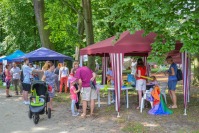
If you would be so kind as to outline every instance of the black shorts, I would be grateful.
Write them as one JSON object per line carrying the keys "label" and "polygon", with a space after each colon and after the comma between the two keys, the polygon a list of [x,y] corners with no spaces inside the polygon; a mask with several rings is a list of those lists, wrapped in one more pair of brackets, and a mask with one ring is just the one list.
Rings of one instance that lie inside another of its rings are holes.
{"label": "black shorts", "polygon": [[30,91],[31,88],[31,84],[23,83],[22,84],[23,90],[26,91]]}

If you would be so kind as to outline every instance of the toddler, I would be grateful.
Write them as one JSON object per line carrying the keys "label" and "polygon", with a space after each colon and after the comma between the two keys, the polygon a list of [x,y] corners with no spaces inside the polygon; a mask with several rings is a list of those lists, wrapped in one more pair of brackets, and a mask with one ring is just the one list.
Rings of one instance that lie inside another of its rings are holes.
{"label": "toddler", "polygon": [[78,98],[77,93],[81,90],[78,89],[77,91],[76,89],[74,85],[75,85],[77,79],[73,77],[70,79],[70,93],[71,97],[70,95],[71,99],[71,106],[72,116],[77,116],[80,114],[77,112],[75,112],[75,105],[78,101]]}
{"label": "toddler", "polygon": [[152,80],[145,85],[147,85],[146,88],[148,91],[151,87],[152,88],[157,85],[158,85],[158,84],[157,80],[155,76],[151,76],[150,78],[154,80]]}

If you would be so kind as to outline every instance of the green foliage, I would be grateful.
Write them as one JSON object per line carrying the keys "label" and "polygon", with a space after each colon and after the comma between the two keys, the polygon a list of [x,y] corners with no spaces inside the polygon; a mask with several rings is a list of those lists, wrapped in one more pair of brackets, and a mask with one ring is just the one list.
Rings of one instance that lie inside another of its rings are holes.
{"label": "green foliage", "polygon": [[45,16],[47,24],[46,29],[50,28],[51,32],[50,39],[55,45],[55,50],[64,54],[70,55],[71,56],[75,54],[75,46],[78,46],[83,44],[82,39],[81,39],[77,29],[78,16],[77,11],[78,13],[78,8],[80,8],[80,3],[74,0],[69,2],[64,0],[62,1],[49,0],[45,2],[46,7],[46,11]]}
{"label": "green foliage", "polygon": [[0,40],[1,53],[6,54],[10,53],[16,50],[16,49],[20,49],[25,52],[28,52],[40,46],[40,43],[34,15],[33,5],[31,0],[22,0],[24,1],[16,0],[2,0],[0,4],[1,19],[0,24],[0,25],[3,30],[4,31],[0,33],[4,35],[4,36],[5,37]]}
{"label": "green foliage", "polygon": [[196,23],[196,19],[198,19],[199,15],[196,11],[197,7],[196,0],[186,1],[188,0],[176,0],[172,1],[168,0],[133,0],[135,1],[129,0],[119,0],[119,2],[115,3],[111,9],[111,14],[108,18],[110,21],[115,20],[114,26],[119,26],[121,32],[127,30],[133,33],[138,30],[145,30],[145,36],[150,32],[154,32],[158,34],[157,39],[156,37],[156,42],[151,45],[153,49],[150,58],[156,61],[162,61],[166,53],[174,49],[175,47],[174,45],[177,40],[183,42],[183,47],[180,51],[187,51],[191,53],[196,53],[199,49],[199,35],[198,26]]}

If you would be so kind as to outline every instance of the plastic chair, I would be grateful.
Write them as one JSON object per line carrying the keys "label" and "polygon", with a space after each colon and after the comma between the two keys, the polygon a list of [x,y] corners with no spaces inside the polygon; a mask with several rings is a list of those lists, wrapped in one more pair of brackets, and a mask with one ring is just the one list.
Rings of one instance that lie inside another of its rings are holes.
{"label": "plastic chair", "polygon": [[161,82],[163,83],[159,83],[160,89],[161,89],[161,93],[164,97],[165,103],[167,104],[166,94],[167,84],[166,82]]}
{"label": "plastic chair", "polygon": [[[146,90],[143,95],[143,96],[141,100],[141,105],[140,110],[141,114],[144,107],[145,100],[146,100],[148,95],[151,95],[151,91],[150,90]],[[153,102],[151,101],[150,100],[151,108],[153,108]]]}

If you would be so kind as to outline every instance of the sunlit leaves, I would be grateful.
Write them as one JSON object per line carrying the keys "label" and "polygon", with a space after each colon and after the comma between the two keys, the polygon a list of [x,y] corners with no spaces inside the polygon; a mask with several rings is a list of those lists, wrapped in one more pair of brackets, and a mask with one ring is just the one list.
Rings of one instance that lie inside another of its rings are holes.
{"label": "sunlit leaves", "polygon": [[[199,31],[197,27],[196,29],[196,24],[195,20],[199,18],[199,13],[195,12],[196,6],[196,0],[166,0],[119,0],[111,9],[111,14],[108,18],[111,20],[115,19],[115,26],[119,26],[120,30],[130,30],[131,33],[137,30],[144,29],[146,33],[153,32],[158,34],[156,41],[152,46],[153,50],[151,56],[153,57],[157,55],[159,56],[163,55],[167,52],[174,49],[175,42],[178,40],[184,44],[181,50],[185,50],[192,53],[197,53],[199,49]],[[162,44],[163,41],[166,41],[166,43]]]}

